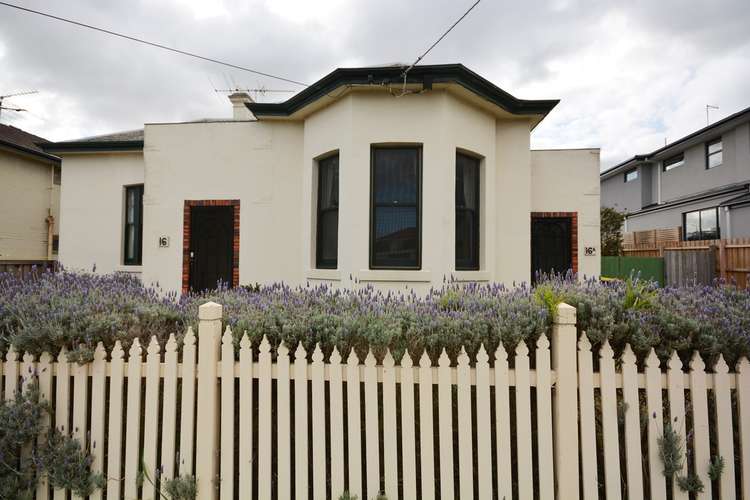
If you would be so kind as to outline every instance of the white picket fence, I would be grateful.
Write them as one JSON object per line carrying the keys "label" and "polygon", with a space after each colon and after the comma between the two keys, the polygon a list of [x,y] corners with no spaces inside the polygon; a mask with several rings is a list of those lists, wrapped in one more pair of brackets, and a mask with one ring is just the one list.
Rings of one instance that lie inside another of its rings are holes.
{"label": "white picket fence", "polygon": [[[528,346],[523,341],[516,347],[511,370],[507,352],[501,347],[491,355],[481,348],[473,365],[462,350],[454,367],[445,352],[434,367],[426,353],[415,363],[407,353],[397,366],[389,352],[379,365],[371,352],[362,362],[353,351],[345,360],[335,349],[327,361],[318,347],[308,363],[308,353],[299,345],[292,356],[283,344],[274,349],[265,338],[255,350],[245,335],[236,361],[232,332],[226,328],[222,337],[222,306],[208,302],[199,309],[199,336],[188,330],[180,352],[173,336],[162,351],[155,339],[148,345],[144,363],[140,343],[134,342],[126,359],[118,343],[108,357],[100,345],[89,365],[69,363],[63,350],[55,360],[46,353],[38,359],[10,350],[0,365],[6,399],[37,378],[42,396],[54,404],[54,426],[86,442],[94,457],[93,469],[107,476],[106,490],[93,493],[91,499],[156,499],[159,495],[148,482],[139,487],[137,477],[143,464],[152,476],[158,466],[161,479],[195,475],[199,499],[336,499],[345,489],[362,499],[374,498],[381,490],[390,499],[586,498],[689,498],[675,485],[667,485],[657,445],[666,421],[676,430],[705,489],[697,498],[710,498],[715,485],[721,499],[750,498],[750,363],[743,358],[733,374],[721,357],[709,374],[697,352],[686,374],[676,353],[663,373],[653,351],[639,373],[634,354],[628,345],[617,365],[608,343],[599,349],[599,371],[594,373],[592,348],[584,334],[577,343],[574,308],[561,304],[549,340],[543,335],[536,344],[531,370]],[[713,455],[724,457],[725,471],[713,485],[708,477],[708,464]],[[35,498],[64,500],[65,491],[51,491],[43,480]],[[641,401],[647,406],[647,428],[642,447]],[[735,449],[734,431],[740,436]]]}

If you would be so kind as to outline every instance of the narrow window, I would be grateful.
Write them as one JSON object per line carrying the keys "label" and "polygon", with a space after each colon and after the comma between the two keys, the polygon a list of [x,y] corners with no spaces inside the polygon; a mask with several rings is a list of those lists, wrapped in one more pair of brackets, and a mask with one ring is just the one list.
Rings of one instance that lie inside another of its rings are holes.
{"label": "narrow window", "polygon": [[52,252],[54,255],[58,255],[59,251],[59,235],[55,234],[54,236],[53,234],[52,247]]}
{"label": "narrow window", "polygon": [[479,270],[479,264],[479,182],[479,160],[465,154],[457,153],[456,160],[456,185],[455,202],[456,206],[455,253],[455,264],[457,270]]}
{"label": "narrow window", "polygon": [[683,214],[684,240],[699,240],[720,239],[720,233],[718,215],[718,208],[711,208],[690,212]]}
{"label": "narrow window", "polygon": [[143,199],[144,185],[135,185],[125,187],[125,224],[124,247],[124,265],[142,265],[142,227]]}
{"label": "narrow window", "polygon": [[421,147],[377,147],[372,149],[371,158],[371,208],[370,267],[376,269],[420,269],[421,265]]}
{"label": "narrow window", "polygon": [[723,161],[723,148],[722,137],[706,143],[706,168],[709,169],[722,165]]}
{"label": "narrow window", "polygon": [[339,176],[339,157],[337,154],[318,161],[318,187],[316,251],[316,268],[335,269],[337,265],[338,237]]}
{"label": "narrow window", "polygon": [[61,166],[56,164],[53,168],[53,184],[56,185],[61,185]]}
{"label": "narrow window", "polygon": [[633,169],[626,171],[624,175],[624,180],[627,184],[627,182],[635,181],[638,177],[638,172],[637,168],[633,168]]}
{"label": "narrow window", "polygon": [[675,156],[664,160],[663,165],[663,171],[666,172],[684,165],[685,161],[684,158],[684,154],[680,154]]}

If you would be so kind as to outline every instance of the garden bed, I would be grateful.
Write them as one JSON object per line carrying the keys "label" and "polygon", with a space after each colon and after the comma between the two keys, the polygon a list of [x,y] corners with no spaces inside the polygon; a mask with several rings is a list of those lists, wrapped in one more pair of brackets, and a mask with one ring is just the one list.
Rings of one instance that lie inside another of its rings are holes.
{"label": "garden bed", "polygon": [[210,300],[224,305],[224,319],[234,332],[237,343],[245,331],[255,345],[265,334],[274,346],[283,341],[293,348],[301,341],[309,353],[319,341],[327,356],[335,345],[344,354],[354,347],[362,355],[370,348],[380,357],[388,347],[398,360],[406,348],[416,357],[426,349],[434,360],[444,348],[453,358],[463,345],[472,356],[482,343],[491,352],[502,342],[510,352],[521,339],[532,342],[549,329],[552,321],[551,312],[561,300],[577,308],[579,330],[585,331],[595,346],[608,338],[617,352],[628,341],[641,359],[653,346],[664,361],[675,348],[686,361],[695,349],[702,353],[710,364],[721,352],[731,366],[740,356],[750,356],[750,292],[730,286],[669,288],[661,289],[644,282],[576,282],[568,278],[554,278],[532,289],[526,286],[508,289],[500,285],[446,285],[423,296],[412,293],[384,293],[367,286],[354,290],[336,290],[324,286],[291,288],[281,284],[258,287],[244,287],[178,296],[143,286],[137,279],[124,275],[96,275],[63,271],[42,273],[26,280],[0,273],[0,349],[5,350],[11,342],[19,350],[37,355],[44,351],[56,353],[64,346],[75,361],[89,360],[98,341],[110,349],[118,339],[126,350],[135,337],[146,343],[154,334],[163,344],[172,332],[181,338],[188,326],[196,326],[198,306]]}

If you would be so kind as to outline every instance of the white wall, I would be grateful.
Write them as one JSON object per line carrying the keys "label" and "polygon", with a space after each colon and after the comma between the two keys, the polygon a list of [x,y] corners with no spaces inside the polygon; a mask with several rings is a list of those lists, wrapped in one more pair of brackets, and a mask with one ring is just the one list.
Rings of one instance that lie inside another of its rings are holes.
{"label": "white wall", "polygon": [[124,208],[124,196],[125,186],[144,183],[144,166],[143,155],[139,152],[122,153],[96,153],[63,155],[63,161],[61,190],[60,245],[59,260],[66,268],[91,271],[95,265],[98,272],[109,273],[116,271],[139,273],[142,266],[123,266]]}
{"label": "white wall", "polygon": [[[180,291],[182,282],[182,268],[183,212],[185,200],[240,199],[240,283],[302,282],[301,217],[302,178],[301,169],[302,126],[298,123],[266,122],[227,122],[146,125],[145,132],[146,187],[144,196],[143,279],[148,284],[158,284],[166,290]],[[159,236],[169,236],[169,248],[158,248]]]}
{"label": "white wall", "polygon": [[47,258],[48,234],[46,219],[48,215],[56,215],[58,210],[56,194],[58,186],[53,186],[53,166],[51,162],[37,159],[29,155],[22,155],[0,148],[0,260],[43,260]]}
{"label": "white wall", "polygon": [[[599,276],[600,270],[601,249],[600,244],[599,149],[581,149],[579,150],[539,150],[531,151],[532,191],[531,212],[551,212],[555,211],[578,212],[578,251],[579,275],[588,277]],[[595,247],[596,255],[587,257],[584,253],[586,247]]]}

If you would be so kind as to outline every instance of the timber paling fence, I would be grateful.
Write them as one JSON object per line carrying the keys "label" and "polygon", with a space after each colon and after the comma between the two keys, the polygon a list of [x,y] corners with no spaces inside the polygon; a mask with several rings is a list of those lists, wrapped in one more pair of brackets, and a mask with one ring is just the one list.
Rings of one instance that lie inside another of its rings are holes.
{"label": "timber paling fence", "polygon": [[[426,354],[417,360],[405,355],[398,365],[388,352],[379,364],[371,351],[362,362],[355,354],[332,352],[327,360],[319,347],[309,355],[300,345],[293,354],[283,345],[273,348],[265,338],[257,347],[243,336],[237,361],[233,333],[227,328],[222,336],[222,306],[210,302],[200,307],[198,336],[189,329],[180,347],[172,335],[163,350],[155,339],[148,345],[144,362],[138,340],[131,345],[127,361],[119,342],[108,356],[100,345],[89,364],[68,363],[64,350],[58,357],[21,355],[11,349],[1,365],[5,398],[37,381],[41,395],[54,405],[52,425],[84,441],[93,455],[92,469],[105,474],[107,487],[92,494],[91,499],[158,499],[153,484],[138,482],[139,468],[160,469],[158,481],[179,476],[197,478],[198,499],[335,499],[345,490],[366,500],[383,490],[389,499],[593,498],[689,498],[687,494],[663,475],[658,442],[668,424],[676,432],[685,455],[679,475],[695,472],[705,486],[698,498],[750,498],[750,363],[743,358],[732,373],[721,356],[709,373],[697,352],[686,368],[675,353],[663,371],[653,350],[640,367],[629,345],[617,361],[608,342],[599,347],[597,360],[585,335],[577,339],[574,308],[561,303],[549,337],[539,338],[531,357],[524,341],[510,354],[501,347],[492,354],[481,348],[472,361],[463,349],[454,364],[444,352],[435,367]],[[51,491],[43,479],[36,493],[36,499],[66,499],[66,491]],[[718,480],[710,481],[707,465],[715,455],[724,458],[724,469]]]}

